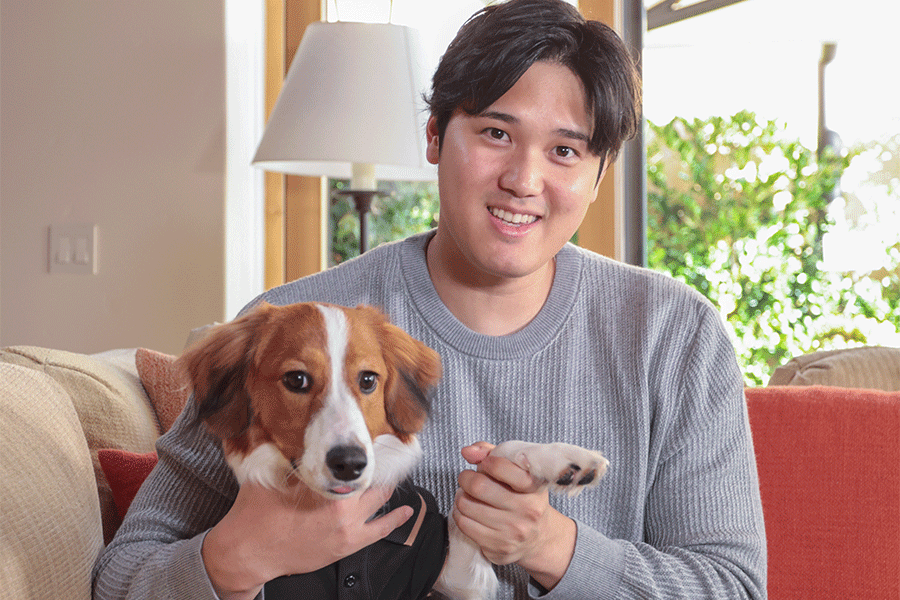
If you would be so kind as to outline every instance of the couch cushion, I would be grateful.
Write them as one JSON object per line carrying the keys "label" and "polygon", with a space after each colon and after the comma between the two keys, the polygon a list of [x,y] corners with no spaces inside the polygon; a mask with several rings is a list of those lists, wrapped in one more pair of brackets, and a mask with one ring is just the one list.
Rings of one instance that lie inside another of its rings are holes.
{"label": "couch cushion", "polygon": [[900,475],[900,393],[821,386],[798,387],[779,386],[746,389],[767,534],[769,598],[773,600],[801,598],[832,598],[870,600],[900,598]]}
{"label": "couch cushion", "polygon": [[120,526],[134,498],[145,480],[158,462],[157,452],[141,453],[135,453],[117,449],[99,449],[98,458],[106,478],[110,486],[119,519],[116,528]]}
{"label": "couch cushion", "polygon": [[824,385],[841,387],[878,389],[888,391],[900,391],[900,348],[882,347],[858,347],[837,350],[817,352],[794,358],[784,365],[776,369],[767,385]]}
{"label": "couch cushion", "polygon": [[0,363],[0,440],[4,440],[0,465],[0,514],[0,580],[3,586],[1,596],[11,598],[48,598],[78,600],[91,598],[91,569],[103,545],[100,511],[91,458],[78,417],[66,391],[50,377],[36,370],[17,365]]}
{"label": "couch cushion", "polygon": [[176,367],[177,357],[140,347],[136,352],[134,359],[140,380],[149,397],[157,415],[162,433],[168,431],[182,411],[190,395],[191,391],[189,378]]}
{"label": "couch cushion", "polygon": [[[97,451],[102,448],[119,448],[134,452],[151,452],[159,433],[156,416],[140,383],[127,377],[122,370],[98,357],[36,347],[18,346],[0,350],[0,363],[15,364],[44,373],[61,386],[68,394],[81,424],[83,434],[91,453],[100,500],[106,541],[111,539],[116,513],[110,489],[97,459]],[[28,393],[20,401],[31,401]]]}

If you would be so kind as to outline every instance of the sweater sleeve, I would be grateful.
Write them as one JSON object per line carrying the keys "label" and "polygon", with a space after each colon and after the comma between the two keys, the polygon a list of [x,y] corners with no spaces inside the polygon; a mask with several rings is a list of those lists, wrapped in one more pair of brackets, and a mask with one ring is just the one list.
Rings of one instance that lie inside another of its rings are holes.
{"label": "sweater sleeve", "polygon": [[237,485],[222,457],[220,446],[201,427],[194,425],[193,402],[189,402],[187,407],[171,430],[157,441],[159,461],[134,500],[117,534],[99,558],[94,570],[94,599],[99,600],[148,599],[174,599],[218,600],[203,564],[200,552],[206,533],[229,509],[237,492]]}
{"label": "sweater sleeve", "polygon": [[555,588],[542,596],[532,584],[531,595],[546,600],[597,598],[636,599],[766,598],[766,557],[765,534],[755,461],[741,377],[728,336],[712,309],[701,308],[693,345],[686,350],[680,388],[666,423],[655,435],[664,435],[663,454],[653,474],[644,510],[644,540],[639,543],[611,539],[577,520],[578,531],[575,552],[566,574]]}

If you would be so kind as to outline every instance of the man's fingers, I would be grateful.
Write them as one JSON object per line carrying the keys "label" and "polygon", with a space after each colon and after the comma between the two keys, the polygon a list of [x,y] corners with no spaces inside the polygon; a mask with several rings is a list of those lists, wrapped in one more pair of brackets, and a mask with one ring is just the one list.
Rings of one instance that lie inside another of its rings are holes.
{"label": "man's fingers", "polygon": [[453,511],[453,517],[456,524],[463,533],[479,545],[485,557],[494,564],[506,564],[514,560],[507,555],[511,547],[509,544],[510,540],[496,527],[505,516],[504,512],[488,506],[473,503],[476,511],[475,515],[468,515],[468,509],[464,508],[467,503],[463,498],[465,494],[458,494]]}
{"label": "man's fingers", "polygon": [[483,459],[487,457],[490,452],[494,447],[494,445],[481,441],[461,449],[462,457],[470,464],[479,464]]}
{"label": "man's fingers", "polygon": [[525,470],[506,458],[494,456],[487,456],[478,464],[477,471],[484,474],[501,483],[513,491],[520,493],[533,493],[541,489],[544,483],[534,478]]}
{"label": "man's fingers", "polygon": [[[397,508],[386,514],[368,521],[365,525],[372,542],[382,539],[395,529],[407,521],[412,515],[414,511],[412,507],[404,505]],[[360,498],[361,509],[368,515],[374,514],[392,496],[392,490],[383,488],[370,488]]]}
{"label": "man's fingers", "polygon": [[364,547],[381,539],[405,523],[413,515],[413,510],[411,506],[400,506],[385,515],[369,521],[365,526],[368,530],[371,541],[367,544]]}
{"label": "man's fingers", "polygon": [[477,499],[461,489],[457,491],[454,501],[454,511],[463,517],[482,524],[489,529],[497,529],[505,515],[505,508],[495,506],[490,503]]}
{"label": "man's fingers", "polygon": [[372,515],[389,500],[393,493],[393,489],[381,487],[374,487],[366,490],[359,498],[359,505],[361,510],[368,516]]}

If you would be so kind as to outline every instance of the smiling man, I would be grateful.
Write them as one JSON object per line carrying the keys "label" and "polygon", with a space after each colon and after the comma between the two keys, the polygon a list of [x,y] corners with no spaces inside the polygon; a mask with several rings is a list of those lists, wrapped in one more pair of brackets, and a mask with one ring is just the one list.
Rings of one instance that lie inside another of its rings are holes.
{"label": "smiling man", "polygon": [[593,125],[581,80],[566,67],[556,62],[535,62],[505,94],[483,111],[472,116],[457,108],[441,136],[435,116],[427,123],[428,159],[439,166],[440,219],[436,234],[428,246],[428,268],[440,298],[459,320],[474,330],[491,335],[511,334],[531,321],[543,305],[554,279],[554,257],[581,224],[589,204],[596,198],[602,159],[588,148]]}
{"label": "smiling man", "polygon": [[[439,166],[440,218],[437,230],[380,247],[335,268],[270,290],[258,300],[280,305],[304,301],[377,305],[400,327],[440,353],[444,374],[433,399],[430,423],[421,437],[425,457],[413,478],[497,566],[502,600],[607,598],[642,599],[764,598],[766,594],[765,533],[741,374],[718,312],[699,294],[663,275],[615,262],[568,243],[596,197],[599,181],[639,122],[640,82],[628,49],[608,26],[587,20],[563,0],[512,0],[479,10],[459,31],[434,75],[426,133],[428,159]],[[413,512],[406,506],[369,519],[392,493],[380,490],[312,506],[253,485],[238,487],[215,441],[198,425],[196,405],[192,403],[158,446],[160,461],[135,500],[120,531],[98,563],[95,598],[123,598],[287,598],[265,583],[282,576],[315,571],[366,548],[398,528]],[[492,444],[511,439],[568,443],[602,451],[612,465],[598,487],[575,498],[552,497],[513,462],[488,455]],[[353,574],[354,590],[374,598],[365,569]]]}

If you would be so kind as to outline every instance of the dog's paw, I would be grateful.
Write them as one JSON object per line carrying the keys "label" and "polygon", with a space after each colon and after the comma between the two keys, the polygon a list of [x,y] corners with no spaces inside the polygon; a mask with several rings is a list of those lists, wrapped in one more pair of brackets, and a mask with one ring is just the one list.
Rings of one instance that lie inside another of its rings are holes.
{"label": "dog's paw", "polygon": [[547,482],[552,491],[573,496],[587,488],[597,485],[608,469],[609,463],[600,453],[569,444],[562,443],[540,444],[517,441],[509,441],[500,444],[491,451],[491,455],[497,455],[507,458],[530,473],[535,478]]}

